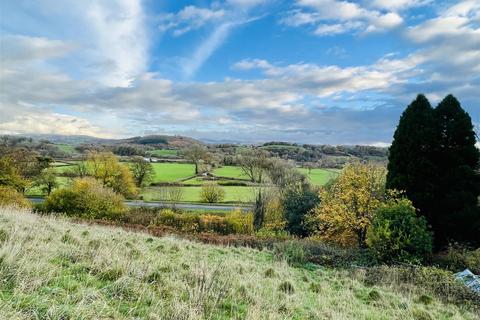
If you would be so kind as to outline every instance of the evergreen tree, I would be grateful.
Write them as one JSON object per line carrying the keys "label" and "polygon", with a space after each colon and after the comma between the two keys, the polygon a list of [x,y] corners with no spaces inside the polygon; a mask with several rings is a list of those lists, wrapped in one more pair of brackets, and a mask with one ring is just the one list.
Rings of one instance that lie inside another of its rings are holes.
{"label": "evergreen tree", "polygon": [[407,196],[418,210],[420,214],[426,217],[428,223],[432,224],[435,207],[434,205],[438,171],[435,158],[438,143],[438,131],[436,127],[434,111],[426,97],[421,94],[406,108],[402,115],[394,135],[394,139],[390,148],[387,181],[387,188],[394,189],[405,192]]}
{"label": "evergreen tree", "polygon": [[436,210],[432,224],[434,228],[437,246],[444,245],[450,240],[472,242],[480,242],[479,229],[475,230],[480,222],[480,214],[477,208],[478,197],[480,193],[480,179],[476,171],[479,167],[480,151],[475,147],[476,137],[470,116],[462,108],[458,100],[453,95],[447,95],[434,111],[439,131],[439,147],[436,159],[439,177],[435,200]]}

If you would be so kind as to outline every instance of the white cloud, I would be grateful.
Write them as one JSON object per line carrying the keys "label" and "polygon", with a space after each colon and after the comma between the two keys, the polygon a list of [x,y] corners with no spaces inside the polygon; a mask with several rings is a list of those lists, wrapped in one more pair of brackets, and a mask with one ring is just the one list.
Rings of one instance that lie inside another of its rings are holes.
{"label": "white cloud", "polygon": [[381,9],[398,11],[408,9],[410,8],[423,6],[427,5],[433,2],[433,0],[373,0],[368,2],[368,5],[372,7]]}
{"label": "white cloud", "polygon": [[92,54],[98,59],[98,63],[105,67],[98,76],[101,82],[109,86],[115,86],[124,87],[129,86],[136,77],[146,71],[148,55],[148,41],[144,21],[145,18],[142,7],[141,0],[111,0],[103,1],[91,1],[85,8],[85,14],[90,27],[93,31],[91,35],[95,42],[95,47],[99,51]]}
{"label": "white cloud", "polygon": [[52,40],[41,37],[30,37],[19,35],[5,35],[0,38],[1,58],[0,63],[6,63],[5,67],[11,63],[16,63],[16,64],[27,61],[40,61],[52,58],[60,57],[73,50],[75,47],[72,43],[68,43],[58,40]]}
{"label": "white cloud", "polygon": [[301,9],[295,9],[291,11],[283,18],[281,22],[287,25],[295,27],[306,25],[310,25],[314,27],[314,34],[322,36],[339,34],[353,31],[360,33],[378,32],[395,28],[403,23],[402,17],[395,12],[382,12],[377,10],[364,7],[357,3],[347,1],[327,0],[297,0],[296,5]]}
{"label": "white cloud", "polygon": [[44,134],[84,135],[87,135],[106,138],[114,137],[111,133],[106,133],[104,128],[100,128],[92,125],[88,120],[69,115],[53,113],[45,114],[38,114],[30,113],[27,114],[16,116],[10,121],[2,123],[0,121],[0,133],[5,134],[23,134],[27,133]]}
{"label": "white cloud", "polygon": [[160,31],[165,32],[170,30],[174,36],[179,36],[190,31],[198,29],[209,23],[211,23],[219,20],[225,16],[225,10],[221,9],[200,8],[195,6],[187,6],[174,15],[172,12],[161,17],[161,21],[159,27]]}

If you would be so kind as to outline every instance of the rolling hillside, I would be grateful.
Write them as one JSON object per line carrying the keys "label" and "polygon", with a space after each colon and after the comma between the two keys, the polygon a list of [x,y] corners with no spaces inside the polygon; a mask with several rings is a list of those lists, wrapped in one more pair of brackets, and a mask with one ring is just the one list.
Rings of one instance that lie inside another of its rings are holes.
{"label": "rolling hillside", "polygon": [[217,247],[169,237],[157,238],[113,228],[75,224],[62,218],[41,217],[24,211],[0,208],[0,315],[5,319],[253,319],[478,319],[476,314],[436,299],[421,299],[415,290],[397,290],[391,287],[368,286],[359,278],[351,276],[349,272],[310,265],[293,267],[275,257],[271,252],[242,248]]}

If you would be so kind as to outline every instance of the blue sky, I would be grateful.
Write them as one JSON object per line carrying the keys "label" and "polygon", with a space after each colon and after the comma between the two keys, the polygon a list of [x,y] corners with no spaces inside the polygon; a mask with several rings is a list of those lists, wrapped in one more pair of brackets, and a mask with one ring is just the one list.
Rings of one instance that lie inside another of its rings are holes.
{"label": "blue sky", "polygon": [[211,141],[258,142],[274,140],[324,144],[389,144],[402,109],[421,92],[435,105],[448,93],[455,94],[479,128],[480,120],[480,0],[441,1],[419,0],[366,0],[362,1],[306,0],[289,1],[269,0],[181,1],[137,0],[30,0],[18,1],[0,0],[0,133],[37,133],[84,134],[105,137],[122,137],[151,134],[180,134]]}

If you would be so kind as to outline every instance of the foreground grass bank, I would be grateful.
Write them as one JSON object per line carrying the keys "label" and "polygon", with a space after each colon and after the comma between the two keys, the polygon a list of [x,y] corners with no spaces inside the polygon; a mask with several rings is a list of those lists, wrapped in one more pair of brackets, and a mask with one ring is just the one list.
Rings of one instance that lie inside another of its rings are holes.
{"label": "foreground grass bank", "polygon": [[23,211],[0,208],[0,314],[6,319],[268,319],[476,319],[479,315],[455,305],[445,304],[435,298],[427,298],[407,290],[394,290],[388,287],[368,286],[347,272],[308,265],[301,267],[291,267],[286,262],[276,260],[271,252],[242,248],[226,248],[196,243],[171,237],[157,238],[113,228],[75,224],[61,218],[42,217]]}

